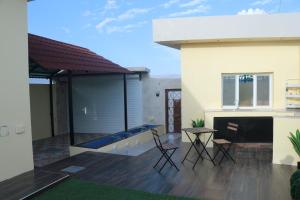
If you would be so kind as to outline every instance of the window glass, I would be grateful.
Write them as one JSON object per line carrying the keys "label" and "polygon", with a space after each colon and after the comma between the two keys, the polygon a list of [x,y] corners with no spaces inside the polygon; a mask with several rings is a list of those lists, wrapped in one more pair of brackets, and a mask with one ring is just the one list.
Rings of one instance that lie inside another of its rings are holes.
{"label": "window glass", "polygon": [[270,76],[266,75],[258,75],[257,78],[257,105],[260,106],[269,106],[270,102]]}
{"label": "window glass", "polygon": [[253,75],[240,75],[239,78],[239,106],[242,107],[252,107],[253,105],[253,86],[254,80]]}
{"label": "window glass", "polygon": [[232,76],[226,75],[227,76],[223,76],[223,106],[234,106],[235,104],[235,77],[233,74]]}
{"label": "window glass", "polygon": [[[223,96],[222,97],[223,102],[223,106],[228,107],[233,107],[237,106],[242,108],[260,106],[270,106],[271,90],[270,92],[271,84],[271,76],[269,75],[242,74],[240,75],[226,75],[226,74],[222,76],[223,89],[222,87]],[[255,101],[255,106],[254,104]]]}

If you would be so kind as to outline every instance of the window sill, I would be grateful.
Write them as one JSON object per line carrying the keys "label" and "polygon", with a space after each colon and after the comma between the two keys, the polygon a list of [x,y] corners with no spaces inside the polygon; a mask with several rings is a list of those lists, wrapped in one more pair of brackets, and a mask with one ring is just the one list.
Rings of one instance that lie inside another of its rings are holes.
{"label": "window sill", "polygon": [[219,109],[209,109],[204,111],[207,112],[287,112],[287,110],[285,109],[280,109],[264,108],[259,108],[243,109],[239,108],[239,109],[226,108],[223,108]]}

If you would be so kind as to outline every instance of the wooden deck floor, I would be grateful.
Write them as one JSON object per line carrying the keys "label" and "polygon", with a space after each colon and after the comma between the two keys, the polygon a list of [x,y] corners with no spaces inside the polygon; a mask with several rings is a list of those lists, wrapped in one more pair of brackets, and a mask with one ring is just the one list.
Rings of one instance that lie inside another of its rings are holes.
{"label": "wooden deck floor", "polygon": [[215,167],[208,161],[202,161],[192,171],[192,164],[186,161],[183,166],[180,162],[188,148],[188,144],[177,142],[181,147],[174,157],[176,162],[180,168],[180,173],[168,166],[160,174],[152,167],[159,155],[158,149],[153,149],[137,157],[133,157],[105,154],[88,152],[74,157],[48,166],[42,169],[53,171],[58,171],[71,165],[85,166],[85,170],[72,176],[83,180],[92,181],[103,184],[108,184],[145,191],[156,193],[162,193],[180,196],[192,197],[209,199],[252,200],[258,199],[265,200],[286,200],[290,199],[289,190],[289,176],[295,171],[295,167],[280,165],[272,165],[265,152],[255,152],[259,155],[247,154],[248,155],[237,154],[237,165],[230,162],[224,162],[221,167]]}
{"label": "wooden deck floor", "polygon": [[[180,168],[179,172],[168,166],[163,170],[161,174],[151,167],[159,157],[159,153],[157,149],[153,149],[139,156],[135,157],[108,154],[89,152],[84,153],[58,162],[39,169],[48,172],[58,172],[67,167],[73,165],[85,167],[85,170],[70,176],[84,180],[91,181],[103,184],[107,184],[156,193],[161,193],[182,196],[209,199],[252,200],[258,199],[261,200],[289,200],[289,177],[296,169],[295,167],[271,164],[266,152],[255,150],[257,155],[245,152],[237,154],[237,165],[230,162],[225,162],[220,166],[215,167],[208,161],[202,161],[192,171],[192,164],[186,161],[183,166],[180,162],[188,148],[188,144],[177,142],[180,146],[180,150],[175,154],[174,158],[176,163]],[[17,191],[19,187],[11,186]],[[0,195],[1,193],[1,184],[0,186]]]}
{"label": "wooden deck floor", "polygon": [[67,174],[61,172],[57,173],[50,172],[43,170],[37,169],[33,171],[30,171],[21,175],[5,181],[1,182],[0,183],[0,199],[3,200],[11,200],[22,199],[53,183],[61,180],[66,178]]}

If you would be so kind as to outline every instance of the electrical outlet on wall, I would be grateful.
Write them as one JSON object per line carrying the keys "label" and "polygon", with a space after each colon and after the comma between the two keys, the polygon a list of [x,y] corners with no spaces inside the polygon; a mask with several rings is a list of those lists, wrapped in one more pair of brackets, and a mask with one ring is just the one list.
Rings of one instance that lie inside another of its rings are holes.
{"label": "electrical outlet on wall", "polygon": [[0,128],[0,137],[7,137],[9,134],[9,129],[7,125],[1,125]]}

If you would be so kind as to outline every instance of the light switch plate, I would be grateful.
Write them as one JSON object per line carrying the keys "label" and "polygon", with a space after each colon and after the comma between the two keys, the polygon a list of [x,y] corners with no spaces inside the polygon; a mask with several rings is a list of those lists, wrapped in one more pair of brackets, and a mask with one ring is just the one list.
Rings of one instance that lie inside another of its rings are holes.
{"label": "light switch plate", "polygon": [[15,129],[16,134],[21,135],[19,134],[24,134],[25,132],[25,126],[21,124],[20,125],[16,125],[16,131]]}
{"label": "light switch plate", "polygon": [[4,125],[0,126],[0,137],[7,137],[9,134],[9,130],[8,126]]}

